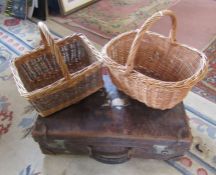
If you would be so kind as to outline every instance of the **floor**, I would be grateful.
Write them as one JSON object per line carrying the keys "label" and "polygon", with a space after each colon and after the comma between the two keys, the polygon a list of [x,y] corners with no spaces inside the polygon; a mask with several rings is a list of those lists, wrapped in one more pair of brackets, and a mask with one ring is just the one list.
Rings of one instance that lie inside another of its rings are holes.
{"label": "floor", "polygon": [[[43,155],[40,150],[38,144],[34,142],[30,134],[30,129],[36,119],[36,113],[25,99],[20,96],[17,90],[9,68],[9,64],[10,60],[40,45],[40,36],[36,25],[29,21],[24,21],[9,17],[0,14],[0,136],[0,161],[0,172],[4,172],[4,175],[37,175],[41,174],[46,175],[73,175],[86,174],[90,175],[97,174],[111,174],[115,175],[120,174],[140,174],[165,175],[169,174],[176,175],[180,174],[191,175],[216,175],[216,151],[215,147],[216,143],[216,105],[214,101],[198,93],[190,92],[184,101],[187,114],[190,119],[190,125],[194,139],[191,150],[184,155],[180,160],[160,161],[155,160],[133,159],[126,163],[118,165],[108,165],[97,162],[85,156],[61,155],[53,156]],[[201,50],[205,50],[209,46],[216,48],[212,42],[212,40],[216,34],[215,29],[215,23],[210,21],[216,19],[211,16],[215,14],[213,10],[216,9],[216,2],[212,0],[206,0],[204,4],[202,0],[193,1],[191,0],[183,0],[171,8],[180,16],[179,23],[179,33],[178,35],[179,41],[189,44]],[[60,34],[67,35],[72,32],[67,28],[63,28],[52,21],[48,21],[48,25],[55,34]],[[168,29],[168,20],[162,28],[159,23],[153,30],[165,34]],[[190,11],[194,8],[199,9],[196,14]],[[191,3],[190,5],[184,6],[184,2]],[[216,69],[213,63],[210,70]],[[215,62],[215,56],[211,59]],[[182,8],[188,10],[183,12]],[[215,74],[212,79],[215,81]],[[210,53],[215,53],[215,49]],[[191,21],[188,15],[191,15]]]}

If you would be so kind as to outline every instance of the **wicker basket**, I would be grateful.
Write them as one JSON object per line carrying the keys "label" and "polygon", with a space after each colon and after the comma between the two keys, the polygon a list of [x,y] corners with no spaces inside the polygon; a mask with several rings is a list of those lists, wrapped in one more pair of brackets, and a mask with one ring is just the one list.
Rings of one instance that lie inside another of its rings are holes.
{"label": "wicker basket", "polygon": [[[207,59],[205,55],[197,50],[188,46],[176,42],[176,18],[172,11],[168,10],[164,10],[154,14],[153,16],[146,20],[142,27],[140,29],[124,33],[116,37],[105,45],[102,51],[104,57],[104,61],[109,70],[112,79],[115,85],[121,90],[130,96],[146,104],[147,106],[164,110],[171,108],[183,100],[183,99],[194,85],[203,78],[207,71]],[[172,21],[172,28],[169,39],[159,34],[147,31],[147,30],[164,15],[170,16]]]}
{"label": "wicker basket", "polygon": [[44,42],[44,46],[30,52],[12,61],[11,68],[19,91],[22,96],[26,97],[35,108],[41,116],[47,116],[68,106],[79,101],[84,98],[95,92],[103,86],[103,82],[101,72],[101,56],[84,35],[80,34],[76,34],[57,41],[54,41],[44,23],[39,22],[38,24],[43,42]]}

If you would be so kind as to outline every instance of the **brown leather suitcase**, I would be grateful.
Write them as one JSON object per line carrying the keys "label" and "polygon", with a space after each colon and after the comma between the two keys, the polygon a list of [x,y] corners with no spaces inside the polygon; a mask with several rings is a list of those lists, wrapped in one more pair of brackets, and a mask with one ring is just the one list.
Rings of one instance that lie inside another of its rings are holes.
{"label": "brown leather suitcase", "polygon": [[32,131],[32,135],[35,141],[39,143],[41,149],[44,154],[86,154],[99,161],[106,163],[121,163],[128,160],[132,157],[137,157],[166,160],[172,158],[178,157],[184,154],[190,147],[192,140],[191,132],[188,123],[188,119],[185,113],[182,102],[172,109],[163,111],[150,108],[139,102],[130,98],[117,90],[115,86],[112,84],[108,75],[104,75],[105,88],[76,104],[45,118],[39,117],[38,118]]}

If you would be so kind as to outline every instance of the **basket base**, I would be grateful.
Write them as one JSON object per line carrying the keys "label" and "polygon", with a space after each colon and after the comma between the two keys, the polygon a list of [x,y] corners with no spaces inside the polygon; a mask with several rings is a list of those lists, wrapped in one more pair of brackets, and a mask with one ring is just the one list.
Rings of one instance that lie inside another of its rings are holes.
{"label": "basket base", "polygon": [[62,109],[66,108],[73,104],[75,104],[79,102],[84,98],[87,97],[92,94],[96,92],[103,87],[103,84],[100,85],[100,86],[96,88],[86,92],[86,93],[81,96],[77,97],[78,98],[70,99],[72,100],[66,102],[54,107],[54,108],[44,111],[42,111],[38,112],[41,117],[48,117],[52,114],[56,112],[61,110]]}

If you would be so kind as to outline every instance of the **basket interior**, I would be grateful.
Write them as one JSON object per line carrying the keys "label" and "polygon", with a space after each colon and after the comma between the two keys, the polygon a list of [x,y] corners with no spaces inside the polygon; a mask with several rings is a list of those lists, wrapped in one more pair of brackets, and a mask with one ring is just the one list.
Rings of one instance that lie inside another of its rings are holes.
{"label": "basket interior", "polygon": [[[55,56],[51,54],[50,50],[47,50],[43,48],[26,55],[20,59],[16,60],[16,67],[18,71],[20,79],[21,79],[24,86],[28,92],[34,91],[34,90],[42,88],[55,82],[63,77],[61,70],[56,60]],[[64,60],[68,67],[69,71],[71,74],[75,72],[79,71],[85,68],[90,65],[97,60],[94,55],[88,47],[82,40],[81,38],[68,37],[68,38],[58,42],[57,44],[59,47]]]}
{"label": "basket interior", "polygon": [[[152,33],[146,33],[143,38],[135,58],[134,67],[135,70],[152,78],[164,81],[173,81],[171,82],[180,81],[186,79],[192,76],[199,69],[201,65],[201,60],[200,62],[201,57],[198,53],[180,45],[176,45],[170,44],[170,41],[166,38],[159,37],[159,36]],[[130,33],[123,36],[117,40],[115,40],[112,44],[108,46],[107,51],[108,56],[116,62],[122,65],[126,64],[130,48],[135,36],[135,33]]]}

